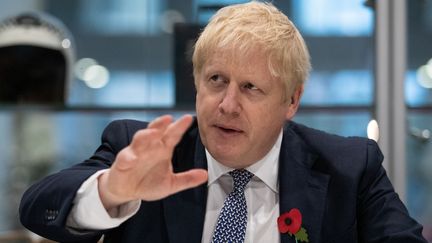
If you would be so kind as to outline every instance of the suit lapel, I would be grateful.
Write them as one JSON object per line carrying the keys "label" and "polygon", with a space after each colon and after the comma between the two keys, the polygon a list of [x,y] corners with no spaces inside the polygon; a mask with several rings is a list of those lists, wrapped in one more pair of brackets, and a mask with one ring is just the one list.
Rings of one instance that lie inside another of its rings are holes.
{"label": "suit lapel", "polygon": [[[293,208],[298,208],[302,215],[302,225],[307,231],[310,243],[318,243],[320,240],[322,221],[325,207],[327,188],[330,176],[313,170],[312,167],[318,159],[317,156],[310,152],[305,144],[289,126],[284,127],[284,134],[280,153],[279,176],[280,214],[287,212]],[[170,196],[163,201],[164,212],[167,228],[169,241],[182,243],[191,242],[201,242],[205,215],[207,194],[207,184]],[[192,155],[185,159],[190,159],[194,163],[193,167],[207,169],[207,164],[204,147],[201,142],[198,134],[196,137],[195,149]],[[289,237],[288,234],[281,234],[281,243],[295,243],[294,237]]]}
{"label": "suit lapel", "polygon": [[[280,214],[287,212],[293,208],[298,208],[302,215],[302,226],[306,229],[310,243],[317,243],[320,241],[322,221],[326,200],[327,188],[330,176],[313,170],[312,167],[317,160],[317,156],[310,152],[305,144],[289,126],[285,126],[284,135],[282,143],[280,155],[279,176],[280,210]],[[281,234],[281,242],[286,243],[295,243],[294,237],[291,237],[287,234]]]}
{"label": "suit lapel", "polygon": [[[169,242],[189,243],[190,242],[201,242],[202,235],[205,215],[207,195],[207,184],[205,183],[198,187],[175,194],[165,199],[163,203],[164,207],[164,214],[166,222],[168,234]],[[197,135],[194,154],[188,158],[183,158],[189,161],[194,161],[194,168],[202,168],[207,169],[207,164],[204,147]]]}

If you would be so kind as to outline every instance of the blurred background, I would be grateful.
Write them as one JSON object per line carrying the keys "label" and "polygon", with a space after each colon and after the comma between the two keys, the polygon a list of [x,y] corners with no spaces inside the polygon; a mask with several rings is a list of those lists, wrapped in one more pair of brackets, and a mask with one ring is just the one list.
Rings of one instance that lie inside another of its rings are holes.
{"label": "blurred background", "polygon": [[[228,4],[246,2],[234,0],[79,0],[72,1],[56,0],[0,0],[0,196],[0,242],[37,242],[38,237],[29,237],[18,221],[18,206],[22,193],[31,183],[48,174],[82,161],[91,155],[99,144],[101,131],[111,120],[127,118],[149,120],[167,112],[177,117],[185,113],[194,113],[194,92],[189,51],[198,32],[216,10]],[[427,0],[384,0],[380,1],[350,0],[273,0],[274,4],[291,18],[305,38],[311,54],[313,70],[308,81],[300,110],[294,120],[319,129],[345,136],[367,136],[377,139],[386,157],[384,164],[397,191],[406,204],[411,215],[424,225],[424,236],[432,242],[432,143],[430,138],[432,125],[432,2]],[[17,62],[31,62],[34,69],[41,70],[36,64],[57,67],[56,76],[48,81],[34,81],[30,78],[18,81],[10,74],[17,65],[9,65],[12,51],[24,53],[22,43],[15,49],[11,50],[10,30],[19,25],[46,26],[55,36],[33,34],[24,36],[28,45],[49,46],[57,52],[43,55],[51,60],[45,64],[37,59],[25,58]],[[59,21],[56,26],[36,21],[28,11],[36,11],[48,14]],[[49,41],[42,43],[43,38],[52,38],[59,42]]]}

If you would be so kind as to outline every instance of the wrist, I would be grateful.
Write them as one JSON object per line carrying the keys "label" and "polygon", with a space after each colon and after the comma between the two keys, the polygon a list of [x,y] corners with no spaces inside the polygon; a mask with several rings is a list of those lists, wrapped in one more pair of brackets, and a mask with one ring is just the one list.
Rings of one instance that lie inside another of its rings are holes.
{"label": "wrist", "polygon": [[98,178],[98,191],[100,199],[105,209],[108,211],[112,210],[112,209],[117,207],[132,200],[126,199],[111,192],[109,189],[108,183],[109,175],[110,170],[107,170],[107,171],[101,174]]}

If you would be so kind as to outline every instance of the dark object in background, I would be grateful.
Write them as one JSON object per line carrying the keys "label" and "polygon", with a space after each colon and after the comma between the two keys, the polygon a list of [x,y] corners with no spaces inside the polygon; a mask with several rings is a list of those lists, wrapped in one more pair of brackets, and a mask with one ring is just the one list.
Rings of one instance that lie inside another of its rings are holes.
{"label": "dark object in background", "polygon": [[71,36],[66,28],[60,21],[53,17],[44,13],[34,12],[20,14],[6,19],[0,22],[0,103],[5,104],[38,104],[45,105],[49,104],[58,105],[64,105],[71,75],[71,68],[73,61],[73,53]]}
{"label": "dark object in background", "polygon": [[0,48],[0,101],[7,104],[22,103],[37,103],[46,104],[48,103],[63,104],[65,97],[65,91],[66,61],[64,56],[61,52],[56,50],[33,46],[19,45]]}
{"label": "dark object in background", "polygon": [[203,27],[197,24],[196,24],[177,23],[174,27],[174,62],[175,84],[175,103],[178,108],[195,108],[195,100],[196,92],[194,84],[192,58],[193,48],[196,40]]}

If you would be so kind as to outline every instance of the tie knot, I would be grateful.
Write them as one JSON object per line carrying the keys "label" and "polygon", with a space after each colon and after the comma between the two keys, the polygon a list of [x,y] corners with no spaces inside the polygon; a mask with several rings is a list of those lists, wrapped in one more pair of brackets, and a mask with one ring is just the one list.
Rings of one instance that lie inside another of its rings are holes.
{"label": "tie knot", "polygon": [[244,169],[239,169],[241,170],[234,170],[228,173],[233,177],[234,184],[234,188],[233,191],[244,191],[244,189],[247,184],[254,175],[254,174]]}

